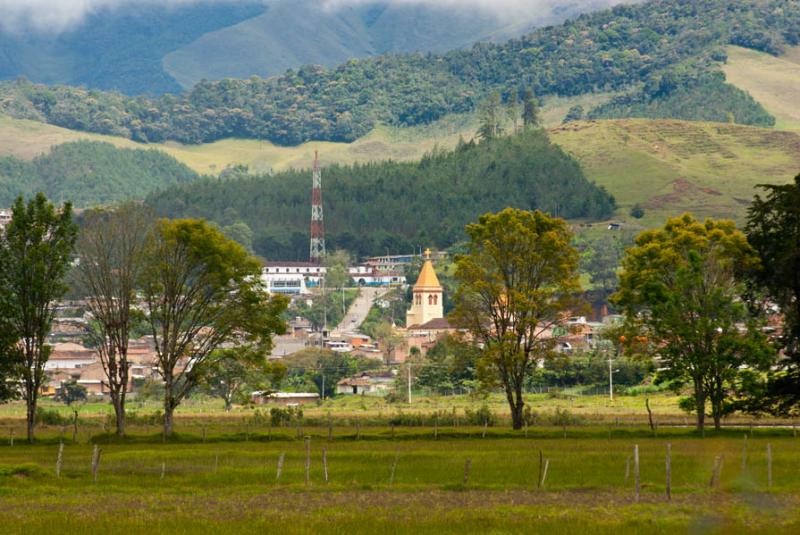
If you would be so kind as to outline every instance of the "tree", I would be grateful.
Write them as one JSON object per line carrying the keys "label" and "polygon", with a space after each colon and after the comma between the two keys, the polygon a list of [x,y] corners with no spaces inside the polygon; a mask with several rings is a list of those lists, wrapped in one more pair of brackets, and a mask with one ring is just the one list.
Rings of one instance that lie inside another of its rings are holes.
{"label": "tree", "polygon": [[58,399],[71,408],[73,403],[85,401],[87,398],[87,390],[74,379],[63,383],[62,384],[58,393]]}
{"label": "tree", "polygon": [[585,111],[583,105],[575,105],[570,108],[562,122],[564,124],[574,121],[578,121],[584,119],[585,115]]}
{"label": "tree", "polygon": [[495,139],[502,134],[501,116],[502,112],[501,105],[501,98],[499,92],[492,92],[481,104],[479,114],[480,125],[477,134],[483,141]]}
{"label": "tree", "polygon": [[532,128],[536,128],[540,126],[541,120],[539,113],[539,104],[531,89],[526,89],[523,100],[523,113],[522,117],[523,121],[523,126],[525,129]]}
{"label": "tree", "polygon": [[271,336],[286,330],[281,316],[287,305],[286,297],[267,295],[261,283],[261,269],[258,261],[247,253],[242,247],[203,221],[189,220],[159,220],[151,234],[146,253],[147,261],[143,271],[143,293],[154,340],[160,374],[165,384],[164,407],[164,434],[172,435],[174,410],[191,390],[200,383],[208,369],[214,353],[223,344],[253,343],[267,351],[271,345]]}
{"label": "tree", "polygon": [[448,335],[441,339],[427,352],[416,376],[417,384],[422,387],[426,387],[443,394],[465,387],[465,382],[474,381],[476,364],[480,351],[474,346],[450,335]]}
{"label": "tree", "polygon": [[511,125],[511,133],[517,133],[519,129],[518,123],[520,116],[520,105],[519,105],[517,92],[515,91],[510,95],[506,108],[506,113],[509,121]]}
{"label": "tree", "polygon": [[211,394],[223,399],[226,411],[230,411],[234,401],[247,402],[247,391],[264,390],[270,388],[263,385],[267,383],[274,383],[267,376],[270,370],[265,353],[250,345],[241,345],[236,347],[217,350],[209,359],[205,375],[205,383],[208,387]]}
{"label": "tree", "polygon": [[675,389],[688,382],[694,393],[686,402],[696,413],[698,431],[704,428],[706,406],[710,405],[715,428],[720,428],[722,417],[734,407],[732,400],[745,368],[758,370],[770,366],[772,352],[756,318],[752,317],[740,297],[745,289],[736,276],[737,270],[751,268],[759,263],[756,254],[732,221],[707,219],[703,224],[688,214],[667,221],[665,228],[642,232],[624,257],[619,290],[611,299],[625,311],[624,339],[628,348],[657,355],[661,369],[659,381],[671,381]]}
{"label": "tree", "polygon": [[254,235],[252,230],[244,221],[237,221],[225,227],[221,230],[226,236],[240,244],[247,252],[252,253],[253,251],[253,241]]}
{"label": "tree", "polygon": [[374,327],[373,332],[373,336],[380,345],[384,349],[386,362],[387,364],[393,362],[395,350],[401,346],[405,340],[402,334],[398,332],[394,325],[386,321],[384,321]]}
{"label": "tree", "polygon": [[479,375],[487,386],[499,382],[510,406],[514,430],[523,426],[524,386],[539,360],[551,356],[554,340],[546,334],[562,322],[571,310],[579,304],[575,294],[580,290],[577,251],[570,244],[572,237],[565,220],[551,217],[539,211],[532,212],[509,208],[498,213],[482,215],[476,223],[465,227],[469,240],[466,254],[457,257],[455,276],[459,284],[455,297],[454,318],[457,324],[469,330],[476,342],[482,344],[483,351],[479,361]]}
{"label": "tree", "polygon": [[104,371],[111,400],[114,407],[117,436],[125,436],[125,402],[130,380],[129,374],[128,347],[132,331],[143,319],[134,306],[136,302],[136,289],[141,277],[146,258],[145,249],[153,222],[153,214],[148,210],[131,202],[110,210],[94,210],[87,213],[75,247],[80,261],[74,273],[75,286],[86,297],[87,309],[93,318],[89,335],[92,345],[97,349]]}
{"label": "tree", "polygon": [[779,306],[783,319],[783,326],[780,344],[786,358],[779,361],[780,369],[769,378],[767,389],[758,405],[769,412],[786,415],[797,411],[800,406],[800,174],[791,185],[765,185],[759,186],[768,192],[765,198],[757,195],[748,212],[746,231],[749,241],[761,259],[759,266],[749,271],[748,276],[752,289],[750,302],[767,300]]}
{"label": "tree", "polygon": [[622,245],[617,238],[605,236],[593,242],[588,253],[588,256],[584,263],[584,267],[590,276],[591,283],[596,287],[602,288],[606,293],[616,288],[618,279],[617,272],[622,255]]}
{"label": "tree", "polygon": [[14,378],[19,382],[26,405],[28,441],[33,442],[37,402],[45,377],[44,369],[52,348],[45,342],[50,331],[56,303],[68,289],[64,282],[70,263],[78,229],[73,222],[71,204],[67,203],[58,211],[43,194],[39,194],[26,205],[21,197],[16,200],[11,221],[0,243],[0,255],[3,269],[0,273],[0,318],[0,331],[5,331],[13,343],[4,349],[3,361],[12,363]]}
{"label": "tree", "polygon": [[352,262],[350,255],[347,251],[339,249],[326,256],[325,261],[326,271],[325,280],[327,288],[342,288],[348,285],[352,279],[349,273],[349,268]]}

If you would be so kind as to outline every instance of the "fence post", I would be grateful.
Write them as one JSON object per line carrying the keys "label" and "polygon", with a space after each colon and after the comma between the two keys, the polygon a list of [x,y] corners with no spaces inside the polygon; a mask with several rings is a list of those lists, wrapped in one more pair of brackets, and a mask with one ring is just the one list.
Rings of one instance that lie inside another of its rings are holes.
{"label": "fence post", "polygon": [[324,474],[324,478],[325,484],[329,482],[328,472],[327,455],[327,448],[323,446],[322,453],[323,468]]}
{"label": "fence post", "polygon": [[434,426],[434,440],[438,440],[438,413],[435,417]]}
{"label": "fence post", "polygon": [[333,438],[333,428],[332,423],[329,419],[328,426],[328,442],[331,442]]}
{"label": "fence post", "polygon": [[467,458],[465,463],[463,480],[463,484],[465,487],[468,483],[469,474],[471,466],[472,461],[471,458]]}
{"label": "fence post", "polygon": [[668,443],[666,447],[666,496],[667,500],[671,500],[671,443]]}
{"label": "fence post", "polygon": [[544,467],[542,475],[541,483],[541,487],[544,487],[548,471],[549,465],[549,459],[545,459]]}
{"label": "fence post", "polygon": [[217,473],[218,471],[219,457],[219,453],[215,453],[214,468],[214,473]]}
{"label": "fence post", "polygon": [[485,438],[488,426],[488,421],[486,418],[484,421],[484,424],[482,432],[482,438]]}
{"label": "fence post", "polygon": [[93,449],[92,464],[92,470],[93,480],[95,484],[97,481],[99,466],[101,451],[96,444]]}
{"label": "fence post", "polygon": [[639,447],[637,443],[634,447],[634,474],[635,496],[635,501],[638,502],[640,498],[640,474],[639,451]]}
{"label": "fence post", "polygon": [[56,474],[57,478],[61,478],[61,471],[62,467],[63,457],[64,445],[62,440],[59,445],[56,464]]}
{"label": "fence post", "polygon": [[285,458],[285,452],[281,452],[281,453],[278,460],[276,476],[276,482],[280,479],[282,472],[283,467]]}
{"label": "fence post", "polygon": [[360,427],[360,421],[357,420],[356,423],[356,440],[360,440],[361,436]]}
{"label": "fence post", "polygon": [[162,461],[160,479],[163,481],[165,477],[165,463],[166,462]]}
{"label": "fence post", "polygon": [[13,426],[10,430],[10,446],[13,447],[14,445],[14,430]]}
{"label": "fence post", "polygon": [[743,473],[746,471],[747,457],[747,435],[745,432],[744,437],[742,453],[742,457],[741,470]]}

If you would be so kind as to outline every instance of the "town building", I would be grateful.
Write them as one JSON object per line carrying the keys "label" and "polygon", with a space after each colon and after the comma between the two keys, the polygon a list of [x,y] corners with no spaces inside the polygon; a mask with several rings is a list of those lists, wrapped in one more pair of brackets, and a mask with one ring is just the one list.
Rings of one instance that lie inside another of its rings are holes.
{"label": "town building", "polygon": [[336,386],[336,393],[343,395],[359,395],[384,394],[393,388],[395,377],[392,373],[382,374],[365,373],[358,376],[346,378],[339,381]]}
{"label": "town building", "polygon": [[439,281],[433,266],[430,255],[430,250],[426,250],[424,263],[417,281],[412,290],[412,308],[407,312],[406,321],[407,329],[411,330],[430,321],[443,318],[443,289]]}
{"label": "town building", "polygon": [[10,224],[12,217],[12,210],[8,209],[0,209],[0,232],[2,232],[8,224]]}
{"label": "town building", "polygon": [[251,393],[251,401],[256,405],[272,404],[289,407],[317,403],[320,398],[319,394],[315,393],[272,392],[255,391]]}

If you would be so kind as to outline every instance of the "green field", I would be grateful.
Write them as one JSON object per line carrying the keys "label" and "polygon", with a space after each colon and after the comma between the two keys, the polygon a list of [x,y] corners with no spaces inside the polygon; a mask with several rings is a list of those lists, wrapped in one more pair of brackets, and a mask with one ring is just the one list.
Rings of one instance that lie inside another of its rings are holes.
{"label": "green field", "polygon": [[[663,431],[654,439],[644,428],[608,433],[606,429],[586,428],[580,435],[563,437],[560,429],[534,428],[528,434],[490,431],[484,438],[480,428],[441,427],[435,440],[432,428],[399,428],[392,439],[389,429],[356,430],[335,427],[330,441],[325,427],[301,429],[310,439],[309,483],[306,479],[304,440],[293,429],[253,430],[234,436],[182,437],[183,442],[162,443],[157,435],[128,443],[106,443],[98,436],[101,452],[96,483],[91,473],[92,444],[65,444],[61,477],[55,475],[58,444],[0,446],[0,520],[4,533],[35,533],[57,529],[62,532],[203,533],[216,532],[435,533],[451,532],[624,533],[791,533],[800,529],[799,441],[786,432],[759,430],[747,438],[746,466],[742,469],[743,434],[731,433],[702,439],[684,430]],[[640,447],[641,493],[638,504],[635,499],[633,457],[634,443]],[[665,444],[672,444],[672,500],[666,499]],[[723,458],[719,485],[712,488],[709,482],[717,456]],[[543,486],[539,488],[539,451],[549,466]],[[767,444],[772,448],[772,487],[768,485]],[[279,456],[285,455],[282,475],[276,479]],[[323,447],[327,457],[328,482],[324,477]]]}

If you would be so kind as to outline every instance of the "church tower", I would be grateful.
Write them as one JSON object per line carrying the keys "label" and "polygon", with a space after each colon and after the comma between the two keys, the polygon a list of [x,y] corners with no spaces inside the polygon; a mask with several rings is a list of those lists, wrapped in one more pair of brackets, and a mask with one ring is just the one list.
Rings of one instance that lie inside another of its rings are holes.
{"label": "church tower", "polygon": [[430,250],[426,250],[424,263],[418,279],[412,290],[413,296],[411,309],[407,312],[406,323],[407,328],[422,325],[432,320],[443,318],[443,290],[433,267],[430,257]]}

